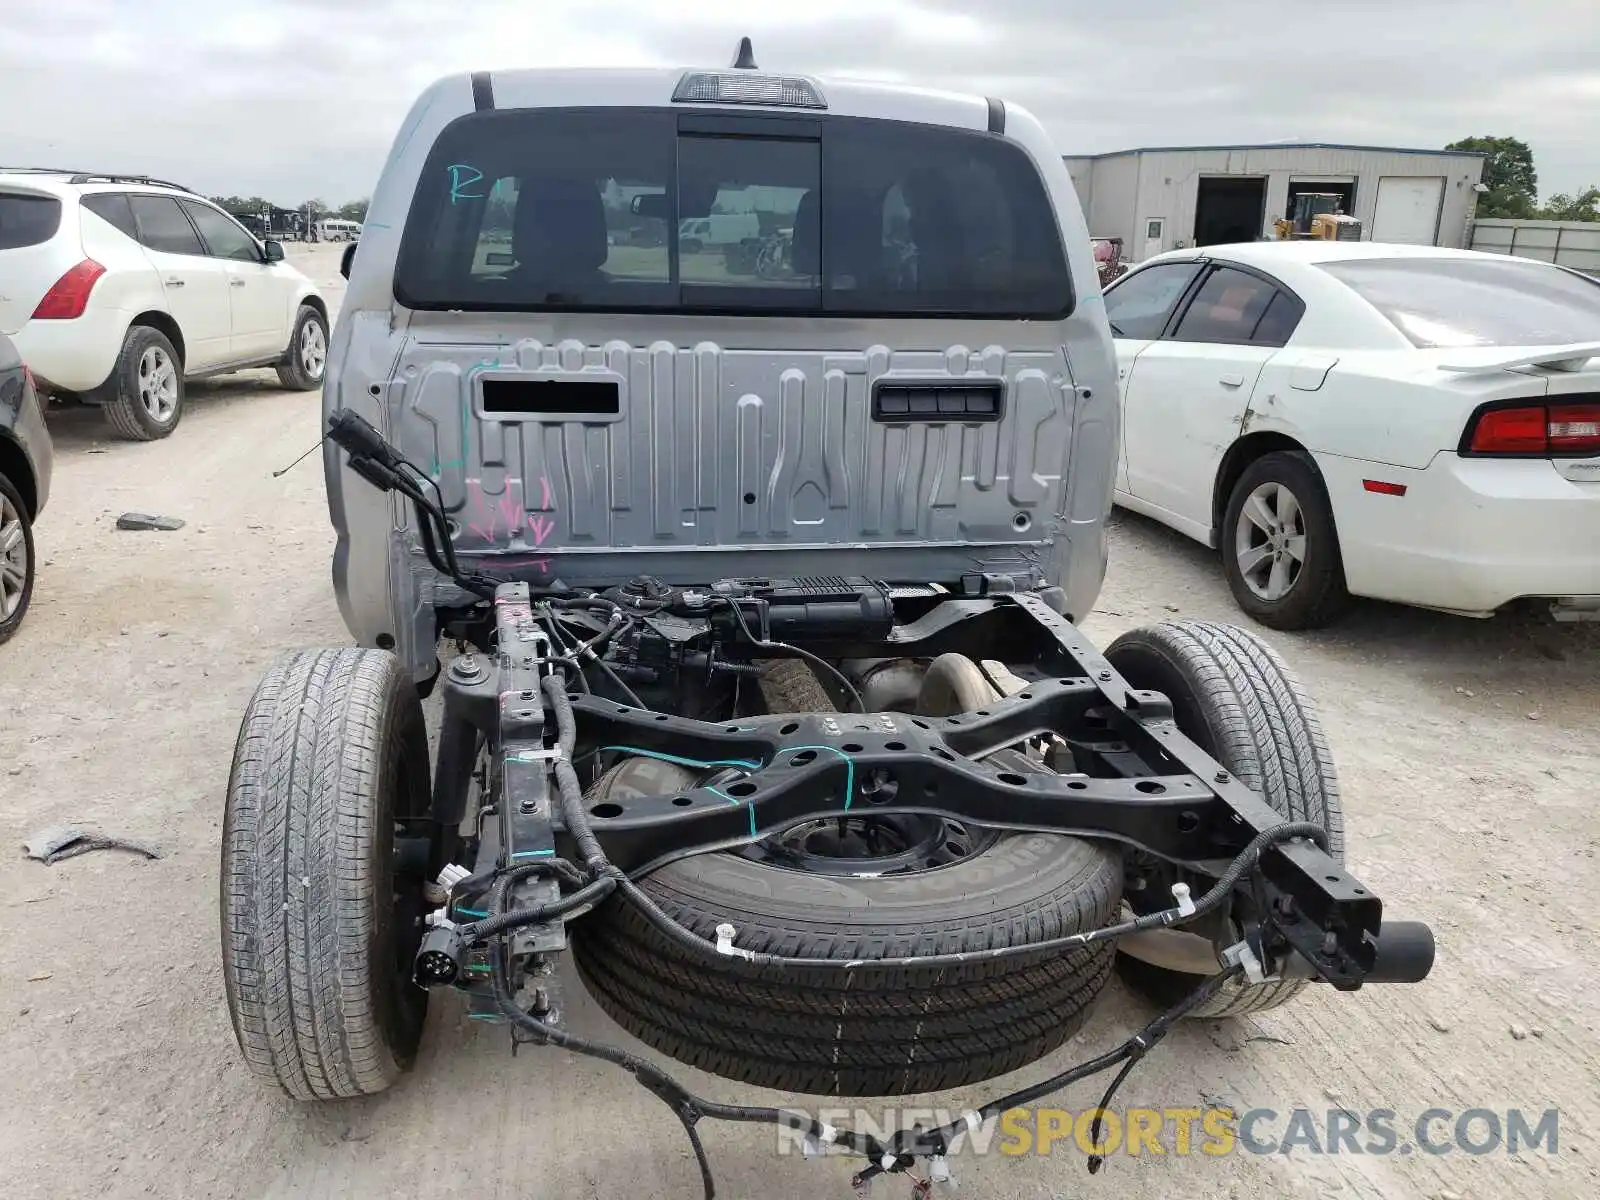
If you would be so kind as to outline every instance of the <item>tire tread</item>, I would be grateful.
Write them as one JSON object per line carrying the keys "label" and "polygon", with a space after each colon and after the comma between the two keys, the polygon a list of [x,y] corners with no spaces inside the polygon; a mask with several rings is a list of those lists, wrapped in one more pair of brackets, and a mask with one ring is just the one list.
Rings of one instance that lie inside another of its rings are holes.
{"label": "tire tread", "polygon": [[322,379],[311,379],[304,371],[296,355],[296,351],[304,324],[313,319],[322,322],[325,340],[328,332],[326,320],[315,306],[303,303],[297,311],[296,318],[291,328],[289,341],[283,359],[274,367],[283,389],[300,391],[311,391],[321,386]]}
{"label": "tire tread", "polygon": [[[662,934],[634,906],[612,899],[577,928],[573,943],[575,961],[591,994],[620,1026],[665,1054],[727,1078],[790,1091],[837,1096],[896,1095],[960,1086],[1014,1070],[1054,1050],[1079,1029],[1111,973],[1116,951],[1110,944],[940,968],[865,966],[846,974],[830,970],[789,971],[737,962],[711,969]],[[867,960],[1025,945],[1111,923],[1121,903],[1121,854],[1077,839],[1015,834],[989,847],[990,871],[1027,879],[1033,890],[1023,899],[1014,893],[998,911],[951,903],[938,918],[869,920],[871,913],[796,902],[780,911],[731,911],[728,892],[704,895],[696,875],[664,867],[641,885],[670,916],[710,941],[724,920],[736,924],[740,948],[791,957]],[[791,659],[763,663],[761,690],[770,712],[836,711],[811,667]],[[783,871],[772,867],[771,888],[783,888]],[[661,788],[687,786],[687,779],[662,779]],[[905,876],[905,887],[915,889],[917,876]]]}
{"label": "tire tread", "polygon": [[[101,389],[103,415],[116,434],[123,439],[137,441],[152,441],[168,436],[181,420],[186,401],[184,365],[171,342],[160,330],[143,324],[129,327],[111,375]],[[174,362],[178,375],[178,404],[171,425],[153,430],[141,416],[142,410],[136,391],[129,388],[130,371],[136,375],[138,359],[153,342],[158,342]]]}
{"label": "tire tread", "polygon": [[23,593],[17,610],[9,617],[0,622],[0,644],[4,644],[12,638],[20,628],[31,604],[32,595],[37,574],[38,563],[31,516],[18,488],[5,475],[0,475],[0,489],[15,508],[21,520],[25,551],[27,558],[27,574],[23,587]]}
{"label": "tire tread", "polygon": [[[1262,638],[1235,625],[1193,620],[1165,622],[1124,634],[1107,647],[1106,658],[1126,675],[1122,661],[1131,649],[1158,656],[1185,678],[1205,719],[1214,757],[1288,820],[1316,822],[1328,830],[1331,856],[1343,861],[1345,834],[1338,780],[1316,706],[1292,669]],[[1233,984],[1191,1015],[1198,1017],[1234,1016],[1280,1007],[1302,991],[1304,980],[1255,985]],[[1149,975],[1160,971],[1142,963],[1133,973]],[[1143,680],[1131,678],[1135,686],[1147,686]]]}
{"label": "tire tread", "polygon": [[384,781],[384,756],[393,750],[388,733],[407,716],[402,706],[418,702],[399,685],[399,664],[383,652],[348,649],[293,652],[280,658],[261,679],[241,725],[229,784],[222,852],[223,963],[225,984],[237,1039],[252,1072],[300,1100],[352,1097],[381,1091],[393,1082],[415,1048],[386,1024],[377,999],[379,981],[373,978],[371,948],[386,895],[374,847],[381,843],[379,823],[394,820],[392,783]]}
{"label": "tire tread", "polygon": [[[1218,533],[1226,578],[1236,602],[1247,614],[1267,627],[1289,631],[1321,628],[1337,620],[1349,609],[1352,599],[1346,587],[1337,529],[1324,482],[1312,456],[1304,451],[1284,450],[1269,452],[1247,466],[1239,478],[1225,508],[1223,527]],[[1308,560],[1290,592],[1279,602],[1267,602],[1255,596],[1244,582],[1231,548],[1232,534],[1244,496],[1268,480],[1283,483],[1296,496],[1307,524]]]}

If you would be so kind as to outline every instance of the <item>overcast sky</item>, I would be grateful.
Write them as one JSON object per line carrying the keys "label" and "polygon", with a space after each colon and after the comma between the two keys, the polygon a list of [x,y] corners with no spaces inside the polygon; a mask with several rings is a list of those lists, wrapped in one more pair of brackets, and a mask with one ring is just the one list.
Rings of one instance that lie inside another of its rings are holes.
{"label": "overcast sky", "polygon": [[1600,183],[1600,5],[1593,0],[1273,0],[783,0],[316,0],[0,0],[0,162],[133,171],[169,178],[211,194],[259,194],[288,205],[313,197],[336,203],[368,194],[391,139],[418,90],[440,75],[473,69],[547,65],[725,65],[741,33],[752,35],[761,67],[898,80],[1002,96],[1030,107],[1054,134],[1063,153],[1091,153],[1138,146],[1308,140],[1429,148],[1474,133],[1517,136],[1532,144],[1543,195]]}

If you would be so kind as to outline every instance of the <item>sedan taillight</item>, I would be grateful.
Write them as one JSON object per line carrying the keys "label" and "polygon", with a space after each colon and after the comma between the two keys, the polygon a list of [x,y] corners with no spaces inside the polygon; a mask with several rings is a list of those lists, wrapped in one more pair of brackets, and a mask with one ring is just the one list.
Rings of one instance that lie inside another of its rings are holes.
{"label": "sedan taillight", "polygon": [[1600,402],[1585,401],[1576,403],[1530,404],[1486,409],[1477,414],[1462,442],[1464,451],[1474,455],[1568,456],[1577,457],[1600,454]]}
{"label": "sedan taillight", "polygon": [[1553,453],[1587,454],[1600,453],[1600,404],[1565,404],[1551,406],[1548,411],[1548,426],[1549,448]]}

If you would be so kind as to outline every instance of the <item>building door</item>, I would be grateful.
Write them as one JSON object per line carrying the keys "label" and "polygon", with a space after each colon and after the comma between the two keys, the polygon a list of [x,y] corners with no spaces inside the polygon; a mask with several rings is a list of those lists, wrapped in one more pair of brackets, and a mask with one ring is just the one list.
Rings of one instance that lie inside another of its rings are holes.
{"label": "building door", "polygon": [[1436,242],[1445,181],[1444,177],[1385,176],[1378,180],[1375,210],[1371,233],[1371,241],[1423,245],[1432,245]]}
{"label": "building door", "polygon": [[1155,218],[1145,221],[1143,245],[1140,262],[1165,252],[1164,238],[1164,219]]}
{"label": "building door", "polygon": [[1267,178],[1263,177],[1212,176],[1198,180],[1194,245],[1198,247],[1258,241],[1264,228]]}
{"label": "building door", "polygon": [[1340,199],[1340,211],[1350,216],[1355,216],[1355,180],[1349,177],[1325,178],[1292,177],[1288,183],[1286,209],[1282,216],[1286,219],[1293,220],[1299,195],[1308,193],[1337,195]]}

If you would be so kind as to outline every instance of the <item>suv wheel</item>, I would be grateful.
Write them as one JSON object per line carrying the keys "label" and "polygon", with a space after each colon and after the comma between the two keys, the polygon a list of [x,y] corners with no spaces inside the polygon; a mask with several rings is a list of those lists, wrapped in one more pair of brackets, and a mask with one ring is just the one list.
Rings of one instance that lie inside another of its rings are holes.
{"label": "suv wheel", "polygon": [[103,412],[117,435],[130,440],[155,440],[167,437],[179,423],[185,400],[183,362],[169,339],[159,331],[147,326],[134,326],[129,329],[111,376],[103,387]]}
{"label": "suv wheel", "polygon": [[320,387],[324,376],[328,354],[328,336],[326,320],[316,308],[310,305],[302,305],[299,310],[286,354],[276,369],[283,387],[290,390],[307,391]]}
{"label": "suv wheel", "polygon": [[10,639],[20,626],[28,608],[34,581],[35,565],[33,538],[28,511],[17,490],[8,478],[0,475],[0,645]]}

